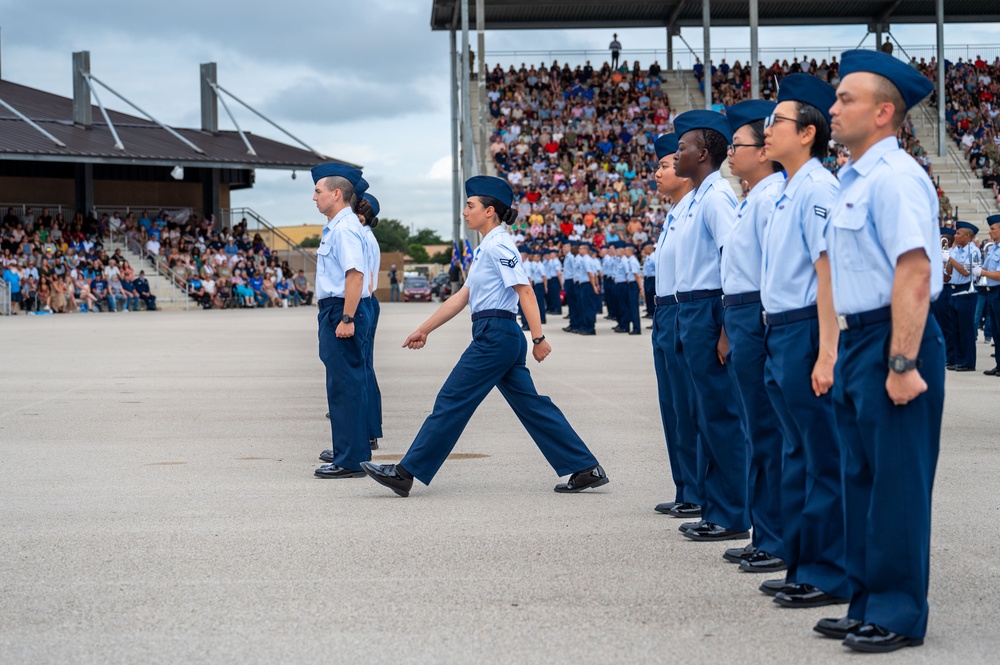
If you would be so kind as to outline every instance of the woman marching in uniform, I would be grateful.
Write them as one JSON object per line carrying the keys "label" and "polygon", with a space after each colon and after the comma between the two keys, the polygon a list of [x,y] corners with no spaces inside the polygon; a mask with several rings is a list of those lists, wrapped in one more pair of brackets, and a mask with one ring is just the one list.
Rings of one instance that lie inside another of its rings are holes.
{"label": "woman marching in uniform", "polygon": [[494,387],[498,388],[558,476],[570,475],[569,480],[554,487],[556,492],[574,492],[606,485],[609,481],[602,467],[551,400],[537,393],[525,363],[528,345],[515,317],[520,303],[533,336],[532,356],[540,363],[552,351],[542,332],[538,308],[530,281],[520,264],[517,248],[502,224],[512,224],[518,213],[510,208],[514,196],[508,183],[498,178],[478,175],[466,181],[467,200],[463,213],[470,230],[478,231],[483,238],[471,264],[466,284],[405,340],[403,347],[422,349],[430,333],[471,306],[474,338],[438,394],[431,415],[426,419],[405,457],[396,465],[361,464],[368,476],[402,496],[408,496],[415,477],[428,486],[456,443],[476,409]]}

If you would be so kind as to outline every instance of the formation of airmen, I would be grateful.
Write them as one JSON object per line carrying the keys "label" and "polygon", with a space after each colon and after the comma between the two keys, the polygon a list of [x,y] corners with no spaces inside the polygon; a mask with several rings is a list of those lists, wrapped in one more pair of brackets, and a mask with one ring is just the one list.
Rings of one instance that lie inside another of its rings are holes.
{"label": "formation of airmen", "polygon": [[[597,314],[606,307],[618,333],[640,334],[640,297],[647,302],[660,413],[674,488],[673,500],[657,505],[655,511],[682,519],[680,536],[699,542],[748,541],[721,554],[745,573],[785,573],[760,585],[761,592],[786,609],[846,604],[846,615],[820,620],[813,630],[858,651],[885,652],[923,644],[928,618],[931,493],[939,450],[946,364],[973,368],[975,347],[968,349],[965,293],[972,279],[986,278],[994,317],[1000,309],[1000,250],[992,248],[985,261],[967,259],[975,225],[961,223],[947,254],[942,254],[936,190],[925,172],[897,143],[896,134],[908,111],[931,92],[932,83],[918,72],[884,53],[855,50],[842,54],[838,88],[803,73],[784,78],[776,102],[745,101],[723,113],[695,110],[677,116],[673,132],[655,139],[657,190],[674,201],[654,248],[619,243],[597,251],[586,242],[570,242],[561,261],[554,250],[516,247],[505,227],[516,219],[509,183],[480,175],[466,182],[465,222],[483,236],[464,286],[406,339],[405,347],[421,349],[431,332],[470,306],[474,339],[438,394],[434,408],[400,464],[374,465],[368,459],[381,427],[370,342],[377,317],[372,259],[362,223],[378,211],[359,208],[360,171],[338,163],[314,168],[316,206],[329,218],[318,254],[319,350],[326,367],[333,445],[316,474],[330,479],[367,476],[401,496],[408,496],[415,478],[429,485],[481,401],[497,386],[557,474],[570,476],[555,491],[575,492],[605,485],[607,474],[552,401],[537,394],[525,364],[527,342],[517,326],[530,331],[532,356],[540,363],[551,349],[540,327],[547,315],[561,315],[560,285],[566,292],[568,332],[594,336]],[[834,177],[821,165],[832,139],[850,149],[852,160]],[[731,170],[751,187],[742,203],[718,170],[728,157]],[[947,346],[937,317],[951,317],[958,336]],[[987,221],[1000,241],[999,216]]]}

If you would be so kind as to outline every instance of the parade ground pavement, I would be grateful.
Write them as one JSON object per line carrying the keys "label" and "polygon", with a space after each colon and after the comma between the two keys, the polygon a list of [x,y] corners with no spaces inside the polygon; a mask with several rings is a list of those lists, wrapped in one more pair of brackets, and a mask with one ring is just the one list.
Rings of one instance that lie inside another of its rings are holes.
{"label": "parade ground pavement", "polygon": [[[653,512],[654,504],[673,499],[647,328],[641,336],[615,335],[601,318],[596,338],[563,334],[564,319],[553,317],[544,328],[554,352],[542,365],[528,361],[539,392],[551,396],[606,468],[612,483],[596,491],[564,495],[551,491],[558,480],[497,390],[485,400],[431,487],[416,484],[409,498],[400,498],[369,479],[323,480],[313,477],[319,451],[330,446],[323,368],[317,356],[316,309],[285,309],[10,317],[0,321],[0,462],[3,536],[0,540],[0,663],[805,663],[856,662],[858,655],[810,630],[818,618],[842,616],[844,607],[784,610],[756,590],[768,576],[741,573],[721,558],[724,548],[746,542],[698,543],[681,537],[676,519]],[[882,663],[995,663],[1000,645],[1000,379],[976,373],[948,374],[944,427],[934,498],[929,632],[924,646],[870,659]],[[384,402],[384,435],[374,460],[398,461],[432,408],[434,397],[471,337],[468,311],[432,335],[424,351],[402,350],[401,343],[435,305],[384,303],[375,359]],[[990,346],[979,343],[979,370],[991,367]]]}

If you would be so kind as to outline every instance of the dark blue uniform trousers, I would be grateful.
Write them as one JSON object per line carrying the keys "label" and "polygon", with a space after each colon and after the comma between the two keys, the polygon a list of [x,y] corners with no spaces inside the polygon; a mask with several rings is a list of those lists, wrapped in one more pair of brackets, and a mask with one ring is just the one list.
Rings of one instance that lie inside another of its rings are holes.
{"label": "dark blue uniform trousers", "polygon": [[945,340],[946,350],[946,364],[955,364],[956,360],[955,327],[954,318],[951,306],[951,288],[946,282],[937,300],[931,302],[931,310],[935,317]]}
{"label": "dark blue uniform trousers", "polygon": [[702,501],[699,485],[697,456],[698,452],[698,435],[696,415],[690,378],[684,357],[676,352],[676,320],[677,304],[658,306],[655,311],[652,338],[654,368],[657,382],[659,407],[672,478],[676,489],[674,501],[678,503],[691,503],[701,505]]}
{"label": "dark blue uniform trousers", "polygon": [[645,298],[646,316],[652,319],[656,307],[655,302],[655,276],[644,276],[644,290]]}
{"label": "dark blue uniform trousers", "polygon": [[549,314],[561,315],[561,311],[562,307],[560,294],[561,290],[559,279],[557,276],[548,278],[547,308]]}
{"label": "dark blue uniform trousers", "polygon": [[368,429],[368,398],[365,345],[370,332],[371,322],[367,306],[359,305],[355,313],[355,334],[349,338],[337,338],[335,333],[344,313],[344,300],[337,298],[327,298],[321,302],[318,316],[319,342],[319,355],[326,368],[326,385],[334,458],[333,463],[345,469],[360,470],[360,462],[370,460],[370,449]]}
{"label": "dark blue uniform trousers", "polygon": [[639,290],[637,282],[626,282],[623,290],[625,295],[624,302],[627,303],[625,316],[623,318],[623,327],[627,329],[631,326],[632,331],[637,332],[641,332],[641,322],[639,306]]}
{"label": "dark blue uniform trousers", "polygon": [[382,426],[382,399],[374,368],[373,359],[374,340],[380,315],[380,304],[376,297],[372,296],[362,300],[363,305],[367,307],[370,321],[370,332],[366,341],[365,349],[367,397],[367,418],[369,439],[379,439],[383,437]]}
{"label": "dark blue uniform trousers", "polygon": [[767,395],[764,380],[765,353],[761,303],[750,303],[724,308],[724,323],[730,346],[727,364],[738,400],[740,418],[747,437],[749,466],[747,480],[748,501],[753,532],[752,543],[757,549],[783,557],[781,534],[781,506],[780,495],[783,441],[779,420]]}
{"label": "dark blue uniform trousers", "polygon": [[569,320],[569,326],[572,330],[577,328],[578,318],[577,292],[576,288],[577,284],[573,279],[565,279],[564,286],[566,297],[567,312]]}
{"label": "dark blue uniform trousers", "polygon": [[847,570],[853,592],[848,617],[872,623],[907,637],[923,638],[927,626],[932,489],[939,450],[944,394],[945,344],[935,318],[928,317],[918,356],[923,364],[919,371],[929,389],[905,406],[894,406],[885,389],[892,323],[883,322],[841,332],[834,387],[837,422],[845,449],[844,480],[847,517]]}
{"label": "dark blue uniform trousers", "polygon": [[537,393],[526,365],[527,341],[515,321],[499,318],[483,318],[473,323],[473,339],[437,395],[432,413],[424,422],[413,443],[401,462],[402,466],[422,482],[428,486],[454,447],[476,409],[494,387],[498,388],[548,462],[560,476],[582,471],[597,465],[596,459],[550,399]]}
{"label": "dark blue uniform trousers", "polygon": [[[992,328],[994,342],[1000,340],[1000,286],[993,286],[988,288],[986,305]],[[994,364],[1000,366],[1000,359]]]}
{"label": "dark blue uniform trousers", "polygon": [[779,418],[784,436],[781,489],[781,534],[787,569],[786,578],[789,583],[809,584],[840,598],[851,597],[845,567],[845,526],[840,443],[836,428],[832,392],[818,398],[813,392],[811,378],[819,347],[819,326],[817,317],[781,325],[769,325],[765,332],[765,382],[772,405]]}
{"label": "dark blue uniform trousers", "polygon": [[543,324],[547,323],[546,314],[546,301],[545,284],[540,281],[536,283],[534,281],[532,286],[535,296],[539,311],[540,321]]}
{"label": "dark blue uniform trousers", "polygon": [[685,358],[693,386],[699,435],[699,473],[703,497],[702,518],[730,530],[748,530],[750,525],[747,503],[747,449],[736,408],[734,391],[726,367],[719,362],[716,349],[722,326],[722,298],[713,297],[678,304],[676,308],[680,351]]}
{"label": "dark blue uniform trousers", "polygon": [[615,284],[613,278],[605,275],[602,279],[602,283],[604,294],[604,300],[607,308],[608,316],[617,320],[619,317],[619,306],[617,300],[617,294],[614,287]]}
{"label": "dark blue uniform trousers", "polygon": [[967,284],[958,286],[951,294],[951,304],[953,332],[955,337],[956,353],[955,361],[958,366],[976,367],[976,347],[977,329],[975,320],[976,296],[975,290],[971,294],[964,291],[968,288]]}
{"label": "dark blue uniform trousers", "polygon": [[597,306],[600,301],[600,295],[594,292],[592,283],[589,280],[578,282],[576,290],[579,314],[576,328],[584,332],[595,332]]}

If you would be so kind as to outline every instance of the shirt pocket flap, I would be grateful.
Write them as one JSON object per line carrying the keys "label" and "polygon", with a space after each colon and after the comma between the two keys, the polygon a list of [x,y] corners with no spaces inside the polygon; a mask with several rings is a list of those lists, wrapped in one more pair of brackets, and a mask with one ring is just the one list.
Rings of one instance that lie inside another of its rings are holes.
{"label": "shirt pocket flap", "polygon": [[332,246],[328,243],[322,243],[316,250],[316,254],[320,256],[325,256],[329,255]]}
{"label": "shirt pocket flap", "polygon": [[846,230],[857,231],[863,228],[867,220],[869,211],[869,204],[867,200],[855,202],[848,202],[838,209],[836,214],[830,222],[834,227]]}

